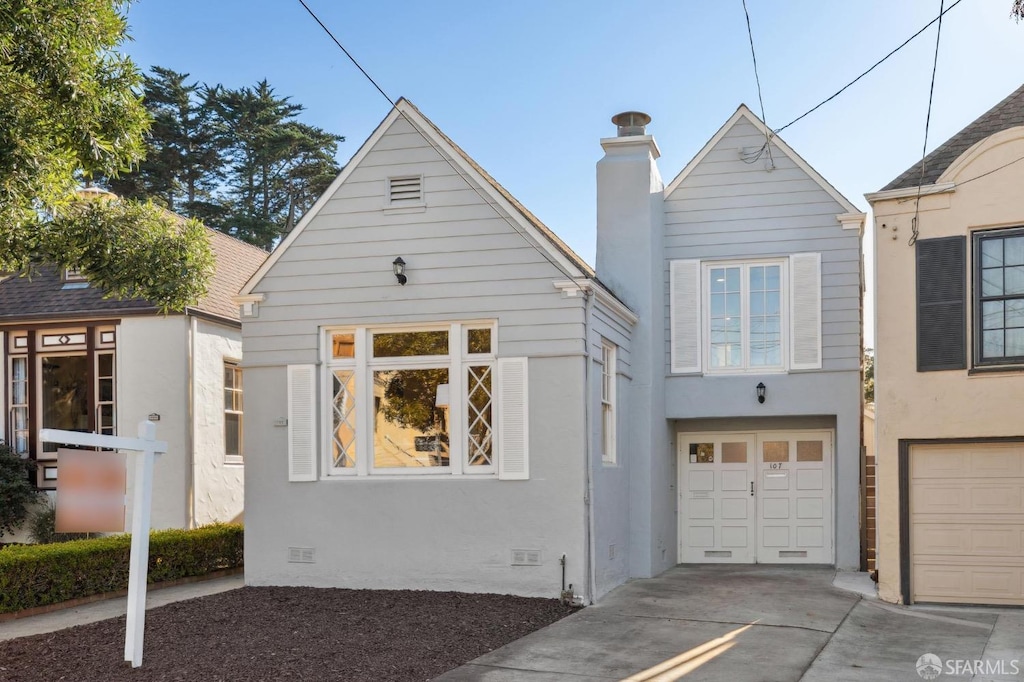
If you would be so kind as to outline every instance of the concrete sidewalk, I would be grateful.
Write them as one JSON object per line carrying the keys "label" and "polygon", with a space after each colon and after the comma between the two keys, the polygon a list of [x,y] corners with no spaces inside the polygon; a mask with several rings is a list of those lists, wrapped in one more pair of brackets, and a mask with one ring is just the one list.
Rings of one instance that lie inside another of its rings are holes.
{"label": "concrete sidewalk", "polygon": [[[884,604],[832,586],[835,571],[827,567],[680,566],[654,579],[633,581],[613,591],[597,604],[436,678],[445,682],[480,680],[490,682],[607,679],[647,682],[678,680],[720,680],[724,682],[845,681],[921,681],[915,667],[920,656],[930,652],[945,660],[990,658],[1017,659],[1024,669],[1024,613],[1012,610],[910,609]],[[975,678],[979,680],[1024,679],[998,676]],[[958,678],[946,675],[941,679],[971,679],[970,675]]]}
{"label": "concrete sidewalk", "polygon": [[[47,633],[71,627],[123,616],[127,613],[127,597],[119,597],[34,616],[30,616],[0,623],[0,641],[33,635]],[[175,602],[206,596],[244,587],[244,577],[240,575],[226,577],[163,588],[155,590],[147,590],[147,610]]]}

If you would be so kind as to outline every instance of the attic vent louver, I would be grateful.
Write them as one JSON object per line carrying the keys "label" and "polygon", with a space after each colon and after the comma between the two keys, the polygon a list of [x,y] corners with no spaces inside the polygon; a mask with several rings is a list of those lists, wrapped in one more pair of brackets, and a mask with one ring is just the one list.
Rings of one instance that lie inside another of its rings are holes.
{"label": "attic vent louver", "polygon": [[408,205],[419,204],[423,202],[422,185],[422,175],[389,178],[388,184],[388,191],[389,203],[392,205]]}

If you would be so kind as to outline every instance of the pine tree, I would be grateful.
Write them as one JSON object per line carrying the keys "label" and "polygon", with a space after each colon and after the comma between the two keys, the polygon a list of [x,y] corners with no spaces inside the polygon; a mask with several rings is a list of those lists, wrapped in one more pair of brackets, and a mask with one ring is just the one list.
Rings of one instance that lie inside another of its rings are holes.
{"label": "pine tree", "polygon": [[221,148],[214,124],[213,111],[206,89],[197,82],[186,82],[190,75],[154,65],[151,75],[144,76],[143,102],[153,121],[147,140],[147,156],[135,170],[107,182],[112,191],[124,197],[154,199],[170,210],[186,216],[203,219],[216,212],[218,202],[212,200],[212,193],[222,175]]}

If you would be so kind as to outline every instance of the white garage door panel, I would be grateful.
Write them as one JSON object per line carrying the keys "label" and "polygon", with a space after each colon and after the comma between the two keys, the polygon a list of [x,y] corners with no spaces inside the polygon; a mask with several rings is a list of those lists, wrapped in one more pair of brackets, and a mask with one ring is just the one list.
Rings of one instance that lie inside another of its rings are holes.
{"label": "white garage door panel", "polygon": [[910,542],[912,599],[916,601],[1024,605],[1024,443],[1001,444],[914,446],[911,450]]}

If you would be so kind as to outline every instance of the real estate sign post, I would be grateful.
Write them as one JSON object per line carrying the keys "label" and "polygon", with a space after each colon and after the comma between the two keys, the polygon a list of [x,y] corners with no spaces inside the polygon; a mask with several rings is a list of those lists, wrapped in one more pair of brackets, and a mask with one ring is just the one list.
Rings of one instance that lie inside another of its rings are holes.
{"label": "real estate sign post", "polygon": [[130,452],[142,456],[135,469],[134,504],[133,508],[126,637],[125,642],[125,660],[131,662],[133,667],[139,667],[142,662],[148,565],[150,520],[154,463],[156,454],[167,452],[167,442],[155,440],[155,424],[149,421],[139,422],[137,438],[95,434],[53,429],[42,429],[40,435],[41,441]]}

